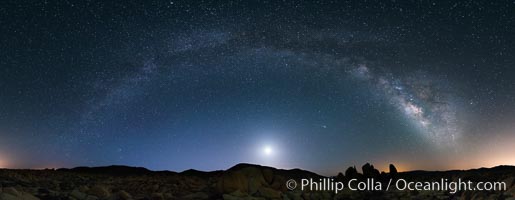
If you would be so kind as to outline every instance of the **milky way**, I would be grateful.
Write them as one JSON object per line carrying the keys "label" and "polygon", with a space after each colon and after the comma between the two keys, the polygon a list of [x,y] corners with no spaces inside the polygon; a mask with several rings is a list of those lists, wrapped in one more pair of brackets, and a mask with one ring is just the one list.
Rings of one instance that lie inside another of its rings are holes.
{"label": "milky way", "polygon": [[436,145],[441,146],[456,145],[457,140],[460,136],[461,132],[457,123],[456,115],[456,111],[451,100],[450,94],[446,94],[437,84],[432,81],[421,75],[411,78],[411,80],[402,80],[396,79],[394,75],[386,76],[374,75],[366,65],[360,65],[351,71],[358,77],[370,82],[385,95],[387,100],[408,118],[414,125],[421,129],[420,133],[426,138],[430,140]]}

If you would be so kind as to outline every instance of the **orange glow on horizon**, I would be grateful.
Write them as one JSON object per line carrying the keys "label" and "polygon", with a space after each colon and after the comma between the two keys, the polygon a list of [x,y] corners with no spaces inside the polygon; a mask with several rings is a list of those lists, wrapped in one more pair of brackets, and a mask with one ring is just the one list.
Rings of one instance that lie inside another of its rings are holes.
{"label": "orange glow on horizon", "polygon": [[[403,172],[413,170],[407,164],[398,162],[400,163],[392,163],[395,167],[397,170],[397,172]],[[378,165],[377,168],[380,172],[382,171],[388,173],[389,173],[389,164],[386,164],[382,165]]]}
{"label": "orange glow on horizon", "polygon": [[31,168],[31,169],[38,170],[53,169],[57,169],[62,167],[57,167],[60,165],[54,164],[46,164],[48,165],[43,165],[36,167]]}

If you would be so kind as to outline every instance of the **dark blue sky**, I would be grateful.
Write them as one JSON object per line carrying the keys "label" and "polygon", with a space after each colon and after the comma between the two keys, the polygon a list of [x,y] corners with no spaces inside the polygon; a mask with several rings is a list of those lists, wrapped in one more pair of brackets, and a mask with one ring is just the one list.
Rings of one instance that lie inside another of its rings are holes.
{"label": "dark blue sky", "polygon": [[225,169],[242,161],[284,168],[296,167],[331,174],[350,166],[371,162],[382,168],[393,162],[403,169],[443,169],[515,164],[515,160],[507,152],[513,152],[515,112],[515,39],[515,3],[511,1],[460,1],[456,2],[422,1],[392,2],[338,1],[303,2],[247,1],[218,2],[202,1],[156,1],[116,3],[89,1],[79,3],[42,1],[29,3],[14,1],[0,5],[0,150],[0,167],[26,168],[88,166],[119,164],[180,171],[191,168],[206,170]]}

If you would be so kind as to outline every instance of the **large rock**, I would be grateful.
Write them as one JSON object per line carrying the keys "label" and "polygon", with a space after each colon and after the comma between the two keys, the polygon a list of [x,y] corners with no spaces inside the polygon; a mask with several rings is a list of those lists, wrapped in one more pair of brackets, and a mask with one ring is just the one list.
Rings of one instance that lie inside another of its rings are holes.
{"label": "large rock", "polygon": [[368,178],[373,177],[371,178],[379,177],[380,173],[377,169],[374,168],[374,166],[368,163],[366,163],[366,164],[362,166],[362,170],[363,174],[365,177],[370,177]]}
{"label": "large rock", "polygon": [[268,184],[272,184],[274,180],[274,171],[272,169],[266,168],[262,170],[262,173],[265,180]]}
{"label": "large rock", "polygon": [[342,182],[346,181],[345,180],[345,177],[340,171],[335,178],[335,181]]}
{"label": "large rock", "polygon": [[5,193],[1,193],[0,196],[0,200],[18,200],[18,197],[10,194]]}
{"label": "large rock", "polygon": [[266,200],[265,198],[259,197],[246,196],[244,197],[233,196],[229,194],[224,194],[223,196],[223,200]]}
{"label": "large rock", "polygon": [[289,191],[285,193],[287,194],[286,195],[288,199],[295,200],[303,200],[302,195],[301,197],[302,193],[303,192],[297,191]]}
{"label": "large rock", "polygon": [[287,188],[285,183],[290,179],[280,175],[274,175],[274,178],[272,184],[271,183],[270,188],[272,188],[276,190],[279,190],[283,192],[290,191]]}
{"label": "large rock", "polygon": [[153,200],[164,200],[164,195],[161,193],[159,193],[155,192],[157,193],[152,193],[151,198]]}
{"label": "large rock", "polygon": [[93,186],[90,190],[89,188],[88,194],[95,196],[102,199],[104,198],[108,198],[110,196],[110,192],[109,191],[106,187],[98,185],[95,186]]}
{"label": "large rock", "polygon": [[198,192],[196,193],[190,194],[182,197],[181,199],[188,200],[198,200],[209,199],[209,195],[205,194],[207,193],[202,192]]}
{"label": "large rock", "polygon": [[[7,193],[5,192],[6,190],[4,188],[4,192],[3,191],[0,195],[0,200],[38,200],[40,199],[30,194],[23,192],[19,192],[15,190],[8,190],[9,193]],[[13,193],[13,191],[16,191],[16,193]],[[15,195],[16,194],[18,195]]]}
{"label": "large rock", "polygon": [[117,195],[119,199],[124,200],[129,200],[133,199],[131,195],[125,191],[123,190],[119,191],[115,194]]}
{"label": "large rock", "polygon": [[260,194],[258,195],[267,199],[277,199],[281,198],[281,193],[282,192],[278,191],[268,188],[260,188],[258,192]]}
{"label": "large rock", "polygon": [[99,198],[95,196],[88,195],[85,200],[99,200]]}
{"label": "large rock", "polygon": [[242,193],[242,192],[238,190],[229,194],[232,196],[239,197],[244,197],[248,196],[248,194]]}
{"label": "large rock", "polygon": [[17,197],[19,197],[21,194],[22,193],[18,192],[16,188],[12,187],[8,187],[3,189],[3,193]]}
{"label": "large rock", "polygon": [[78,189],[79,191],[85,193],[89,190],[91,189],[87,186],[80,186]]}
{"label": "large rock", "polygon": [[389,167],[389,172],[391,176],[396,176],[398,172],[396,168],[393,164],[390,164]]}
{"label": "large rock", "polygon": [[345,176],[347,179],[351,179],[356,178],[359,176],[359,172],[358,174],[357,170],[355,166],[353,167],[349,167],[345,172],[344,178]]}
{"label": "large rock", "polygon": [[70,196],[78,200],[81,200],[86,199],[87,196],[88,195],[82,192],[77,189],[73,190],[70,194]]}
{"label": "large rock", "polygon": [[239,191],[250,195],[254,194],[261,188],[268,185],[267,181],[266,181],[261,169],[255,166],[247,165],[249,166],[237,166],[225,172],[222,176],[218,182],[217,186],[220,192],[224,194],[228,194],[239,190]]}

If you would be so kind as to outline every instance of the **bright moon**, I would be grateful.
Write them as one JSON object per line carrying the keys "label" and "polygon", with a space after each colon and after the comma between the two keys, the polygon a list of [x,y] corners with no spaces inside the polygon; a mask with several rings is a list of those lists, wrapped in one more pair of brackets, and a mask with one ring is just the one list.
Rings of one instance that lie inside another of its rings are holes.
{"label": "bright moon", "polygon": [[264,154],[268,156],[272,154],[273,152],[272,148],[269,146],[265,146],[263,149]]}

